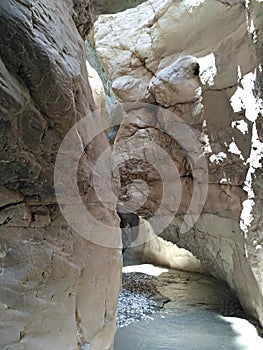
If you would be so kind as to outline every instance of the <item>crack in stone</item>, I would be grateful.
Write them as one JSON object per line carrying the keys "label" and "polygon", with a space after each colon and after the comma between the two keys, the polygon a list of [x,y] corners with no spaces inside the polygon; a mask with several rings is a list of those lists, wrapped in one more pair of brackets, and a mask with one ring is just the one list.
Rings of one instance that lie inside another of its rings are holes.
{"label": "crack in stone", "polygon": [[24,200],[13,203],[9,203],[5,205],[1,206],[0,207],[0,211],[3,210],[7,209],[14,206],[14,207],[21,204],[26,203],[23,201]]}

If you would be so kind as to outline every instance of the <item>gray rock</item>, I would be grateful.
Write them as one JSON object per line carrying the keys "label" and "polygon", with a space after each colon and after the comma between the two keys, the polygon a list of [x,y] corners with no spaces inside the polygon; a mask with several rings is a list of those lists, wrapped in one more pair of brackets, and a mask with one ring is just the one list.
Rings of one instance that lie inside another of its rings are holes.
{"label": "gray rock", "polygon": [[110,2],[106,0],[95,0],[94,3],[95,12],[97,15],[102,14],[107,14],[119,12],[123,11],[129,8],[135,7],[140,4],[146,1],[144,0],[126,0],[128,1],[116,0],[110,1]]}

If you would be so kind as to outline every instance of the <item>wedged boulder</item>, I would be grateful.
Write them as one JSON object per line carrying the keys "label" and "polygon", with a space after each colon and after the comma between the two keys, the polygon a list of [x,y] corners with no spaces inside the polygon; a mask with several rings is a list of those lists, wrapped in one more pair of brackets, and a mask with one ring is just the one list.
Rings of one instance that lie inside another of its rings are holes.
{"label": "wedged boulder", "polygon": [[[157,214],[165,193],[171,193],[171,200],[168,199],[161,215],[169,216],[175,211],[176,215],[171,224],[162,232],[162,236],[191,251],[213,275],[226,281],[237,294],[245,310],[263,323],[263,283],[262,188],[261,184],[262,160],[262,42],[263,4],[259,1],[212,1],[206,0],[194,2],[153,0],[118,14],[100,16],[95,23],[94,40],[97,54],[113,86],[117,86],[115,93],[121,102],[134,102],[134,108],[127,108],[115,142],[116,155],[120,170],[121,190],[121,199],[142,216],[151,219]],[[189,57],[199,64],[199,77],[195,75],[198,69],[192,69],[191,77],[187,74],[190,70],[183,64]],[[155,111],[151,112],[140,102],[155,103]],[[192,218],[193,226],[187,230],[182,228],[186,221],[190,223]]]}
{"label": "wedged boulder", "polygon": [[200,87],[199,72],[199,65],[197,59],[191,56],[185,56],[180,58],[173,63],[169,66],[161,70],[157,73],[156,77],[153,77],[149,85],[149,89],[155,97],[157,103],[164,107],[170,107],[175,105],[179,103],[183,104],[186,103],[191,103],[197,100],[198,96],[196,90]]}
{"label": "wedged boulder", "polygon": [[[0,52],[0,164],[0,346],[1,350],[22,349],[54,349],[58,350],[75,349],[112,349],[115,330],[115,313],[120,286],[121,264],[121,249],[116,248],[120,242],[119,220],[115,212],[116,198],[109,192],[107,206],[103,205],[94,193],[91,177],[95,162],[100,153],[109,146],[103,133],[96,138],[89,150],[82,155],[77,179],[82,200],[89,211],[107,225],[107,237],[112,237],[112,247],[100,245],[86,239],[75,229],[71,227],[61,213],[55,196],[54,179],[55,161],[61,142],[76,122],[86,116],[89,130],[102,123],[90,113],[95,109],[86,68],[86,57],[83,39],[91,26],[91,16],[90,1],[62,1],[44,0],[40,2],[8,0],[0,3],[0,29],[1,33]],[[86,144],[85,131],[75,126],[73,130],[77,148]],[[60,170],[66,174],[73,154],[68,152]],[[84,228],[91,235],[97,236],[97,225],[92,221]],[[81,223],[82,219],[75,205],[75,221]],[[76,179],[72,178],[64,186],[64,190],[71,187]],[[107,162],[105,172],[111,173]]]}

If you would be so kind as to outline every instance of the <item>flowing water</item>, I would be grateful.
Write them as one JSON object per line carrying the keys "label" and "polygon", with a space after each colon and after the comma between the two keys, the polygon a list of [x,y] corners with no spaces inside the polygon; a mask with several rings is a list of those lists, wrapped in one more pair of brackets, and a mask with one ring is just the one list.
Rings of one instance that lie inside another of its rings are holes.
{"label": "flowing water", "polygon": [[[224,283],[216,280],[210,276],[171,270],[164,272],[159,276],[154,276],[140,272],[132,272],[123,274],[123,289],[120,295],[118,311],[117,333],[115,339],[115,350],[218,350],[222,349],[229,350],[263,350],[263,339],[258,336],[255,327],[246,320],[243,312],[238,302]],[[138,270],[143,271],[142,264]]]}

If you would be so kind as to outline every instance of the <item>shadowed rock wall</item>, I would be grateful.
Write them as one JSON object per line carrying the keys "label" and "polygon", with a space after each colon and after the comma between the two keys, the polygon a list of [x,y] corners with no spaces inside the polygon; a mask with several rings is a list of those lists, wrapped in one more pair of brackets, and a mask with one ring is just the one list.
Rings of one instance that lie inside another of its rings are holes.
{"label": "shadowed rock wall", "polygon": [[[54,191],[54,167],[57,153],[62,140],[73,125],[86,115],[89,126],[99,125],[100,120],[95,121],[90,112],[95,108],[87,75],[84,41],[92,22],[91,1],[64,1],[44,0],[40,2],[8,0],[0,3],[0,131],[0,289],[0,349],[57,349],[112,349],[115,327],[115,312],[120,285],[121,250],[108,248],[94,244],[83,238],[68,225],[58,207]],[[90,178],[95,158],[108,146],[106,138],[103,133],[93,142],[94,147],[83,155],[78,180],[84,204],[99,217],[105,217],[116,227],[120,224],[115,212],[115,198],[108,196],[108,207],[101,206],[92,193]],[[95,234],[94,223],[85,227],[88,232]],[[120,241],[120,235],[113,237],[113,246]],[[85,136],[80,136],[79,143],[85,143]],[[81,220],[76,209],[76,221]],[[111,227],[106,234],[111,235]],[[67,162],[65,157],[65,172]]]}
{"label": "shadowed rock wall", "polygon": [[125,1],[121,0],[115,0],[111,1],[105,0],[95,0],[94,3],[95,14],[104,14],[120,12],[125,10],[129,8],[135,7],[140,4],[146,1],[144,0],[129,0]]}

